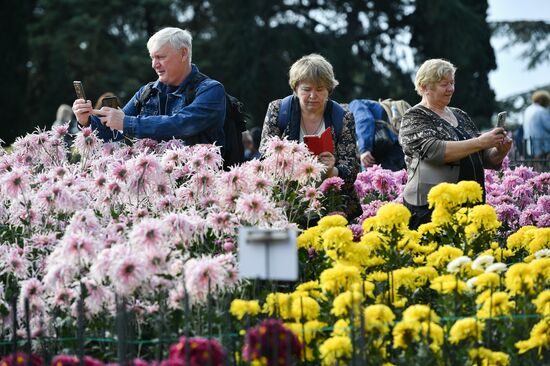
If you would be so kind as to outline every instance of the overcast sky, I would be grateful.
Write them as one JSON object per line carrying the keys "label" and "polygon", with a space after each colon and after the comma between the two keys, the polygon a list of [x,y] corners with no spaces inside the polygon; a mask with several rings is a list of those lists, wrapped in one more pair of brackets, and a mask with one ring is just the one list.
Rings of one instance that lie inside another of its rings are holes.
{"label": "overcast sky", "polygon": [[[533,70],[526,70],[526,62],[523,62],[518,58],[522,48],[503,51],[500,50],[503,40],[501,39],[492,39],[492,44],[496,53],[497,69],[489,74],[489,80],[492,87],[496,94],[497,99],[501,99],[514,94],[527,91],[538,86],[542,86],[550,84],[550,61]],[[488,17],[488,21],[515,20],[541,20],[550,21],[550,0],[488,0],[489,6]]]}

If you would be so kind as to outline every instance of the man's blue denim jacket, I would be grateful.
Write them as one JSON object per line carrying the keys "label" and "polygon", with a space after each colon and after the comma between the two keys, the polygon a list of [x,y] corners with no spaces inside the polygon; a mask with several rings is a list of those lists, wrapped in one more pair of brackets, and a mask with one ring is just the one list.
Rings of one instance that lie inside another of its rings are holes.
{"label": "man's blue denim jacket", "polygon": [[185,93],[188,82],[200,71],[193,63],[191,73],[174,92],[167,94],[165,114],[160,116],[160,101],[159,90],[165,90],[165,86],[157,80],[153,85],[151,96],[137,116],[136,103],[145,87],[141,87],[128,103],[123,108],[125,115],[123,125],[123,133],[111,129],[103,125],[97,117],[92,116],[91,127],[98,132],[98,136],[105,141],[122,139],[123,136],[131,138],[150,138],[160,141],[174,138],[181,139],[189,145],[199,143],[215,143],[219,146],[224,146],[225,141],[223,127],[224,123],[226,98],[223,85],[217,81],[208,78],[199,83],[196,88],[195,98],[189,106],[185,98]]}

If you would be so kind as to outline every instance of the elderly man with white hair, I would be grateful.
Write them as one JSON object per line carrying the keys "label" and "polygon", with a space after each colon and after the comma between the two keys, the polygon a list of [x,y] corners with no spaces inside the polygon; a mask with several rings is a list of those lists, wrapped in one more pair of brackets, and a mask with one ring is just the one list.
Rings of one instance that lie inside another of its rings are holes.
{"label": "elderly man with white hair", "polygon": [[215,143],[219,146],[224,146],[224,132],[223,128],[226,104],[225,91],[222,84],[201,74],[197,66],[192,63],[192,35],[187,31],[179,28],[167,27],[150,36],[147,46],[151,60],[151,65],[158,77],[157,80],[141,87],[132,98],[122,109],[107,107],[93,110],[91,101],[82,99],[75,100],[72,108],[79,123],[84,126],[91,125],[104,140],[117,140],[123,137],[136,138],[150,138],[160,141],[175,138],[182,139],[188,145],[200,143]]}

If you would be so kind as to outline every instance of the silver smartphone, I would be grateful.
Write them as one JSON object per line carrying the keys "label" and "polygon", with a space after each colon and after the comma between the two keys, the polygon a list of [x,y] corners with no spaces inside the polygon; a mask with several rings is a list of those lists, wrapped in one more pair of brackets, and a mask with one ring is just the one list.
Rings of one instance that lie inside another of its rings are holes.
{"label": "silver smartphone", "polygon": [[506,126],[507,111],[503,111],[497,114],[497,127],[500,127],[505,128]]}
{"label": "silver smartphone", "polygon": [[85,101],[87,100],[85,94],[83,86],[81,81],[73,81],[73,83],[77,97],[78,99],[82,99]]}

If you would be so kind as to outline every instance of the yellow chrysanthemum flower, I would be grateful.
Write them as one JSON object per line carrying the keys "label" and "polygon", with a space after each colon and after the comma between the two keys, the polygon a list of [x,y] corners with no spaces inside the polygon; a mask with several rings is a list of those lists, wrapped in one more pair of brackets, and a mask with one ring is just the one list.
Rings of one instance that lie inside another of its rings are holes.
{"label": "yellow chrysanthemum flower", "polygon": [[465,282],[459,279],[452,274],[445,275],[439,276],[431,280],[430,288],[434,290],[439,293],[445,294],[454,293],[463,293],[468,290],[467,286]]}
{"label": "yellow chrysanthemum flower", "polygon": [[284,293],[276,292],[278,293],[271,293],[267,295],[262,311],[267,314],[271,316],[277,316],[283,319],[290,319],[290,311],[292,304],[292,299],[291,295]]}
{"label": "yellow chrysanthemum flower", "polygon": [[249,315],[253,316],[259,314],[261,309],[258,300],[253,300],[249,301],[238,299],[236,299],[231,302],[229,312],[238,319],[242,320],[245,315]]}
{"label": "yellow chrysanthemum flower", "polygon": [[506,315],[510,315],[515,303],[509,300],[509,295],[505,292],[495,292],[484,301],[482,307],[478,310],[477,315],[478,318],[486,318],[502,316]]}
{"label": "yellow chrysanthemum flower", "polygon": [[374,271],[376,272],[369,273],[366,277],[367,280],[374,282],[383,282],[388,281],[388,276],[387,272],[379,271]]}
{"label": "yellow chrysanthemum flower", "polygon": [[423,322],[439,322],[439,316],[427,305],[418,304],[416,305],[411,305],[403,312],[402,317],[403,321],[407,321],[410,322],[414,321]]}
{"label": "yellow chrysanthemum flower", "polygon": [[318,302],[314,299],[307,296],[303,296],[298,298],[293,299],[291,307],[291,311],[290,316],[297,321],[308,320],[314,320],[318,318],[320,313],[320,306]]}
{"label": "yellow chrysanthemum flower", "polygon": [[390,228],[403,228],[407,227],[411,216],[410,212],[404,205],[395,203],[387,203],[378,209],[376,216],[376,222],[379,227]]}
{"label": "yellow chrysanthemum flower", "polygon": [[421,324],[421,333],[422,339],[431,340],[429,346],[431,350],[435,353],[439,352],[444,340],[444,333],[443,328],[439,325],[433,322],[425,322]]}
{"label": "yellow chrysanthemum flower", "polygon": [[329,292],[335,295],[348,290],[351,285],[362,282],[359,269],[353,266],[348,266],[340,264],[336,264],[334,267],[324,270],[320,276],[320,285],[324,292]]}
{"label": "yellow chrysanthemum flower", "polygon": [[[544,284],[548,284],[550,281],[550,257],[541,257],[543,258],[536,259],[530,262],[529,264],[531,271],[531,275],[533,279],[535,287],[537,286],[537,284],[544,286]],[[541,289],[536,287],[535,290],[536,291]]]}
{"label": "yellow chrysanthemum flower", "polygon": [[516,251],[522,248],[527,248],[527,245],[530,239],[528,239],[529,235],[527,235],[527,232],[538,229],[534,226],[523,226],[517,231],[509,236],[508,237],[506,242],[509,249]]}
{"label": "yellow chrysanthemum flower", "polygon": [[442,226],[446,225],[451,224],[453,220],[453,216],[451,212],[445,208],[443,207],[435,207],[433,211],[432,212],[431,219],[433,224],[437,226]]}
{"label": "yellow chrysanthemum flower", "polygon": [[528,340],[516,342],[515,345],[518,349],[518,353],[522,354],[532,349],[538,348],[539,357],[544,347],[546,349],[550,347],[550,320],[547,318],[538,322],[532,329],[530,333],[530,337]]}
{"label": "yellow chrysanthemum flower", "polygon": [[456,184],[446,183],[441,183],[430,189],[427,198],[429,207],[442,208],[448,210],[455,207],[459,202],[460,197],[460,193]]}
{"label": "yellow chrysanthemum flower", "polygon": [[483,273],[477,276],[474,284],[476,292],[480,293],[481,292],[489,289],[496,289],[500,285],[501,279],[499,275],[495,273]]}
{"label": "yellow chrysanthemum flower", "polygon": [[470,360],[472,365],[501,366],[508,366],[510,359],[508,355],[502,352],[494,352],[484,347],[480,347],[469,350],[469,354]]}
{"label": "yellow chrysanthemum flower", "polygon": [[322,360],[322,365],[332,366],[338,364],[347,364],[351,357],[352,351],[352,343],[350,338],[345,336],[334,336],[324,341],[319,348],[320,356]]}
{"label": "yellow chrysanthemum flower", "polygon": [[533,281],[533,276],[532,269],[529,264],[525,263],[516,263],[510,267],[506,273],[505,278],[505,284],[507,289],[513,294],[528,294],[532,293],[534,284]]}
{"label": "yellow chrysanthemum flower", "polygon": [[323,248],[328,256],[335,261],[345,258],[346,254],[349,250],[348,249],[353,243],[353,234],[349,228],[345,227],[330,227],[322,234],[323,244]]}
{"label": "yellow chrysanthemum flower", "polygon": [[307,249],[311,247],[318,251],[322,251],[322,246],[321,235],[323,231],[321,227],[317,226],[309,228],[302,232],[297,238],[297,247]]}
{"label": "yellow chrysanthemum flower", "polygon": [[312,320],[304,323],[296,322],[289,323],[285,323],[285,326],[293,332],[298,338],[302,343],[309,344],[315,339],[316,339],[317,335],[322,334],[324,329],[328,324],[317,320]]}
{"label": "yellow chrysanthemum flower", "polygon": [[448,263],[458,257],[463,256],[463,252],[461,249],[447,245],[446,245],[441,247],[436,251],[427,256],[426,260],[427,264],[439,270],[445,269]]}
{"label": "yellow chrysanthemum flower", "polygon": [[537,310],[535,311],[539,314],[546,317],[550,316],[550,290],[545,290],[539,294],[536,299],[531,302],[535,305]]}
{"label": "yellow chrysanthemum flower", "polygon": [[440,234],[442,229],[441,228],[441,227],[432,222],[428,222],[419,226],[417,230],[418,234],[422,237],[423,236]]}
{"label": "yellow chrysanthemum flower", "polygon": [[362,243],[351,242],[347,247],[345,253],[343,253],[343,257],[348,263],[352,264],[361,268],[364,267],[368,267],[370,264],[372,259],[371,252],[370,248]]}
{"label": "yellow chrysanthemum flower", "polygon": [[533,234],[533,239],[529,241],[528,248],[530,253],[533,254],[542,249],[550,249],[550,227],[544,228],[539,228],[528,233]]}
{"label": "yellow chrysanthemum flower", "polygon": [[311,297],[317,299],[324,299],[324,296],[321,291],[321,288],[318,281],[316,280],[314,281],[310,281],[299,284],[296,288],[295,292],[299,292],[303,294]]}
{"label": "yellow chrysanthemum flower", "polygon": [[419,335],[421,330],[421,323],[417,321],[401,321],[394,327],[392,331],[393,339],[393,347],[398,348],[407,349],[410,344],[419,340],[420,339]]}
{"label": "yellow chrysanthemum flower", "polygon": [[428,283],[434,278],[438,276],[438,272],[437,271],[434,267],[430,266],[421,266],[423,267],[418,267],[414,269],[414,271],[416,275],[415,283],[417,287],[425,286]]}
{"label": "yellow chrysanthemum flower", "polygon": [[382,304],[378,304],[372,305],[366,307],[364,311],[365,329],[367,333],[374,333],[382,335],[388,334],[390,330],[391,325],[395,319],[395,316],[391,309],[387,306]]}
{"label": "yellow chrysanthemum flower", "polygon": [[343,227],[347,226],[348,222],[346,218],[340,215],[330,215],[322,218],[318,221],[318,226],[324,229],[327,229],[333,227]]}
{"label": "yellow chrysanthemum flower", "polygon": [[371,232],[366,233],[361,237],[360,244],[364,245],[365,247],[369,249],[370,252],[375,252],[385,247],[386,245],[382,239],[381,238],[381,234],[375,231],[371,231]]}
{"label": "yellow chrysanthemum flower", "polygon": [[331,336],[344,336],[348,337],[350,334],[350,324],[348,319],[339,319],[334,323],[333,327],[333,331],[331,332]]}
{"label": "yellow chrysanthemum flower", "polygon": [[470,209],[468,215],[468,222],[471,223],[464,228],[466,236],[470,236],[477,233],[481,230],[485,232],[494,232],[502,225],[499,221],[497,216],[496,211],[493,207],[487,204],[482,205],[478,205]]}
{"label": "yellow chrysanthemum flower", "polygon": [[417,275],[412,267],[402,267],[391,272],[391,277],[392,281],[391,285],[395,291],[403,287],[407,289],[412,290],[416,289],[416,279]]}
{"label": "yellow chrysanthemum flower", "polygon": [[450,332],[449,341],[451,343],[456,344],[464,340],[478,341],[482,341],[482,336],[485,325],[484,323],[474,318],[464,318],[456,321],[451,328]]}
{"label": "yellow chrysanthemum flower", "polygon": [[361,283],[355,283],[350,286],[351,290],[354,291],[360,292],[363,296],[364,298],[371,297],[369,298],[374,298],[374,291],[375,287],[374,283],[373,283],[369,281],[363,281],[361,285]]}
{"label": "yellow chrysanthemum flower", "polygon": [[481,202],[483,194],[482,188],[481,188],[480,184],[475,181],[461,181],[456,184],[458,192],[458,196],[459,196],[458,200],[461,204],[466,203],[474,203]]}
{"label": "yellow chrysanthemum flower", "polygon": [[361,292],[357,291],[347,291],[338,295],[333,301],[333,305],[330,313],[338,317],[347,316],[349,311],[353,309],[353,313],[357,316],[360,308],[360,306],[363,300],[363,296]]}

